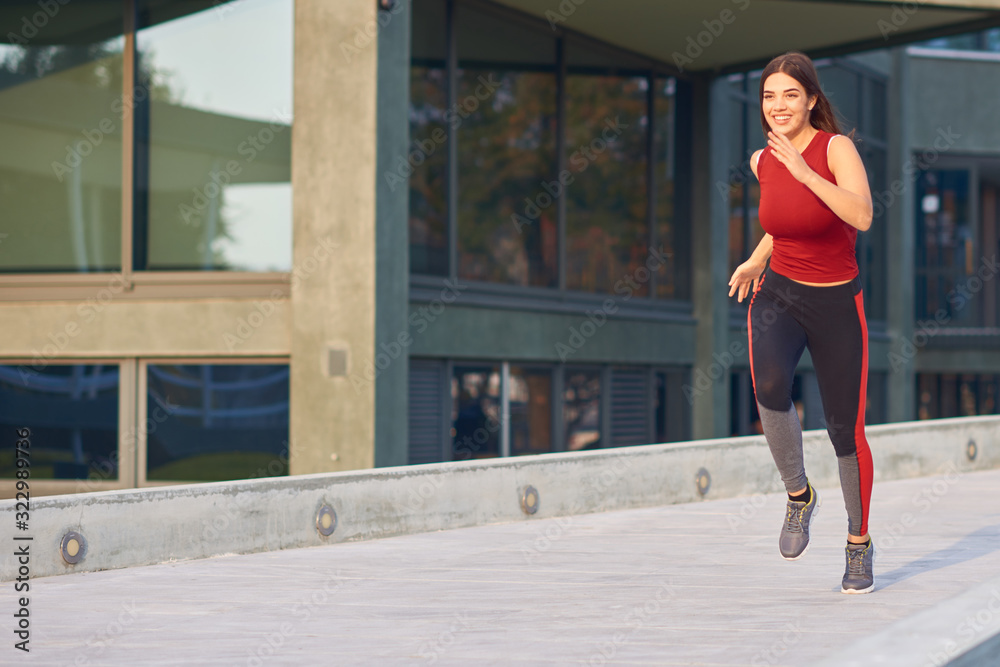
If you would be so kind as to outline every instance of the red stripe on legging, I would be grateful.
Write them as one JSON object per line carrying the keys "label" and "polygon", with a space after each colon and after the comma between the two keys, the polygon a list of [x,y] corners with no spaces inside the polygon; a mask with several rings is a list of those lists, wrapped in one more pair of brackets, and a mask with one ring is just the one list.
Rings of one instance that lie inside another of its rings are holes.
{"label": "red stripe on legging", "polygon": [[859,392],[858,412],[855,427],[855,435],[856,453],[858,464],[860,489],[862,505],[862,524],[860,528],[861,537],[868,533],[868,518],[873,482],[873,461],[870,448],[865,435],[865,422],[866,392],[868,368],[868,334],[863,304],[863,293],[859,291],[855,296],[855,302],[858,316],[861,327],[862,347],[862,365]]}
{"label": "red stripe on legging", "polygon": [[752,331],[751,320],[751,313],[753,302],[764,281],[766,275],[762,277],[757,286],[757,290],[754,291],[748,309],[747,321],[748,333],[748,351],[752,382],[752,386],[754,391],[754,396],[756,396],[753,357]]}

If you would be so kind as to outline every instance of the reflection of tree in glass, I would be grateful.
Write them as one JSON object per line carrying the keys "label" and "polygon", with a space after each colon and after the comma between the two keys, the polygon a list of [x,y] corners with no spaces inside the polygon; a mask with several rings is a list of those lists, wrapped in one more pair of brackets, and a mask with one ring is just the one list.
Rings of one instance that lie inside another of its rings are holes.
{"label": "reflection of tree in glass", "polygon": [[[615,283],[643,263],[647,255],[649,232],[646,216],[647,203],[646,184],[647,79],[641,77],[594,76],[569,75],[566,82],[567,105],[566,116],[568,167],[576,179],[567,191],[567,283],[570,288],[588,291],[611,291]],[[614,136],[607,123],[621,122],[621,133]],[[648,294],[647,284],[636,295]]]}
{"label": "reflection of tree in glass", "polygon": [[555,78],[553,74],[509,71],[501,72],[465,69],[459,75],[459,100],[472,99],[483,78],[501,82],[496,90],[462,121],[458,131],[459,187],[458,209],[459,275],[471,279],[522,285],[550,286],[555,284],[557,268],[557,208],[550,195],[547,203],[542,197],[537,217],[531,215],[532,223],[519,228],[510,221],[514,214],[526,216],[527,200],[536,201],[539,195],[547,195],[541,183],[556,180],[555,129]]}
{"label": "reflection of tree in glass", "polygon": [[[409,223],[411,254],[411,272],[442,274],[447,273],[447,251],[448,247],[446,188],[448,142],[440,140],[447,135],[448,127],[444,117],[446,105],[446,75],[444,69],[413,66],[411,70],[411,94],[409,112],[411,140],[411,151],[408,161],[412,173],[409,180],[410,190]],[[393,173],[399,175],[397,165],[392,165]]]}

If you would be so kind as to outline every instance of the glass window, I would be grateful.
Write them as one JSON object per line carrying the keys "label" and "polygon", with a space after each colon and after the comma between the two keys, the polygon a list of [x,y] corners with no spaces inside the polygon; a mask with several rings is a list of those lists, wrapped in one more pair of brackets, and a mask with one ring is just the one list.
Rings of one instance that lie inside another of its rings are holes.
{"label": "glass window", "polygon": [[602,423],[601,414],[601,372],[597,370],[566,370],[564,390],[565,449],[569,451],[600,448]]}
{"label": "glass window", "polygon": [[684,278],[679,273],[682,266],[681,254],[675,242],[678,236],[675,180],[676,164],[676,148],[675,135],[677,107],[676,103],[677,81],[672,78],[656,78],[655,98],[654,149],[656,173],[656,209],[657,243],[670,258],[658,266],[656,296],[660,298],[676,299],[684,298],[679,282]]}
{"label": "glass window", "polygon": [[146,479],[150,481],[214,481],[288,475],[289,393],[289,370],[287,365],[183,365],[149,364],[147,369],[146,423],[147,451]]}
{"label": "glass window", "polygon": [[286,271],[291,269],[291,164],[293,0],[250,0],[221,4],[207,0],[178,4],[139,0],[140,26],[136,40],[138,55],[136,101],[137,166],[136,173],[136,269]]}
{"label": "glass window", "polygon": [[43,479],[88,479],[96,481],[114,481],[118,480],[119,370],[117,365],[49,365],[39,370],[29,365],[0,365],[0,431],[5,443],[12,443],[0,449],[0,478],[14,477],[14,451],[15,431],[24,427],[30,430],[31,477]]}
{"label": "glass window", "polygon": [[0,21],[0,32],[8,43],[0,44],[0,142],[0,192],[3,198],[3,251],[0,255],[0,272],[89,272],[121,269],[122,96],[123,74],[123,3],[101,3],[77,9],[72,6],[53,5],[65,15],[49,20],[37,2],[6,3]]}
{"label": "glass window", "polygon": [[976,269],[974,238],[968,207],[969,174],[963,170],[931,170],[922,173],[918,179],[916,210],[917,220],[916,307],[915,314],[918,319],[933,318],[940,311],[952,326],[975,326],[979,310],[958,292],[964,285],[966,277]]}
{"label": "glass window", "polygon": [[552,451],[552,373],[549,369],[511,366],[508,392],[510,417],[510,448],[512,456],[543,453]]}
{"label": "glass window", "polygon": [[446,41],[445,31],[446,19],[444,0],[416,0],[413,5],[409,120],[411,147],[405,163],[390,174],[391,183],[398,183],[394,176],[403,180],[409,171],[409,219],[410,271],[416,274],[448,275],[447,167],[449,122],[446,117],[447,98]]}
{"label": "glass window", "polygon": [[[566,285],[570,289],[592,292],[611,292],[623,276],[634,276],[649,254],[649,229],[647,215],[647,152],[648,110],[647,97],[650,79],[640,73],[592,66],[588,51],[569,42],[567,46],[566,111],[566,165],[574,180],[566,188]],[[648,296],[649,287],[647,282],[637,282],[636,296]]]}
{"label": "glass window", "polygon": [[464,6],[457,7],[456,32],[458,43],[457,104],[458,162],[458,275],[468,279],[528,286],[556,286],[558,276],[558,194],[563,185],[558,180],[556,156],[556,43],[553,34],[536,33]]}
{"label": "glass window", "polygon": [[454,366],[452,378],[452,408],[453,460],[496,457],[500,455],[500,366],[488,366]]}
{"label": "glass window", "polygon": [[998,403],[998,393],[1000,393],[1000,374],[943,374],[925,373],[917,375],[917,413],[919,419],[931,419],[981,415],[1000,414]]}
{"label": "glass window", "polygon": [[837,112],[839,121],[843,130],[848,133],[851,128],[858,127],[860,118],[860,80],[857,73],[836,65],[817,68],[822,88]]}

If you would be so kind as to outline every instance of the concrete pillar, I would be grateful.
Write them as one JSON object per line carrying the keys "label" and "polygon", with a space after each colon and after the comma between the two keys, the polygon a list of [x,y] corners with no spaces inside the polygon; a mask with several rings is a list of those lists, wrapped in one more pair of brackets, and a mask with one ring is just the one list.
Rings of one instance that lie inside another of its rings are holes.
{"label": "concrete pillar", "polygon": [[726,436],[729,429],[729,403],[731,363],[725,363],[728,345],[728,213],[727,204],[714,194],[716,182],[728,183],[728,128],[726,78],[700,79],[694,84],[693,105],[693,142],[692,169],[694,176],[692,199],[692,264],[693,284],[692,297],[697,325],[695,363],[687,392],[692,400],[692,437],[698,439]]}
{"label": "concrete pillar", "polygon": [[912,134],[912,111],[909,66],[909,60],[904,47],[898,47],[893,50],[888,95],[889,140],[888,155],[888,189],[883,198],[895,197],[886,208],[887,240],[887,330],[890,337],[889,368],[887,383],[887,418],[889,422],[909,421],[915,419],[915,359],[908,344],[912,342],[914,333],[915,243],[914,176],[903,172],[903,167],[910,158]]}
{"label": "concrete pillar", "polygon": [[[364,38],[376,24],[376,3],[372,0],[297,0],[295,8],[295,57],[292,174],[294,205],[290,417],[290,465],[292,475],[373,467],[374,463],[375,385],[367,372],[375,357],[376,231],[375,213],[377,77],[377,40]],[[336,246],[322,258],[323,243]]]}
{"label": "concrete pillar", "polygon": [[408,183],[385,175],[400,173],[399,163],[407,160],[409,141],[408,105],[409,101],[411,0],[397,0],[397,5],[389,12],[384,12],[378,38],[378,122],[376,233],[376,355],[380,368],[375,385],[375,466],[405,465],[408,461],[408,304],[409,296]]}

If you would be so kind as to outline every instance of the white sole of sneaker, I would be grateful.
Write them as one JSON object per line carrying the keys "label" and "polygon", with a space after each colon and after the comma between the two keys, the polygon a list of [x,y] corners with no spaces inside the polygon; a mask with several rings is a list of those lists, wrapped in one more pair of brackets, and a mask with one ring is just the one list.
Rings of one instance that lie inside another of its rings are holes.
{"label": "white sole of sneaker", "polygon": [[867,588],[863,589],[845,589],[843,587],[841,593],[846,594],[854,595],[859,594],[865,594],[869,593],[873,591],[875,587],[873,582],[873,584]]}
{"label": "white sole of sneaker", "polygon": [[[782,558],[787,561],[797,561],[804,557],[808,552],[811,542],[811,532],[810,534],[810,540],[807,544],[802,553],[797,556],[789,558],[782,555]],[[812,522],[817,516],[822,505],[822,498],[817,494],[817,503],[810,518],[810,527],[812,526]]]}

